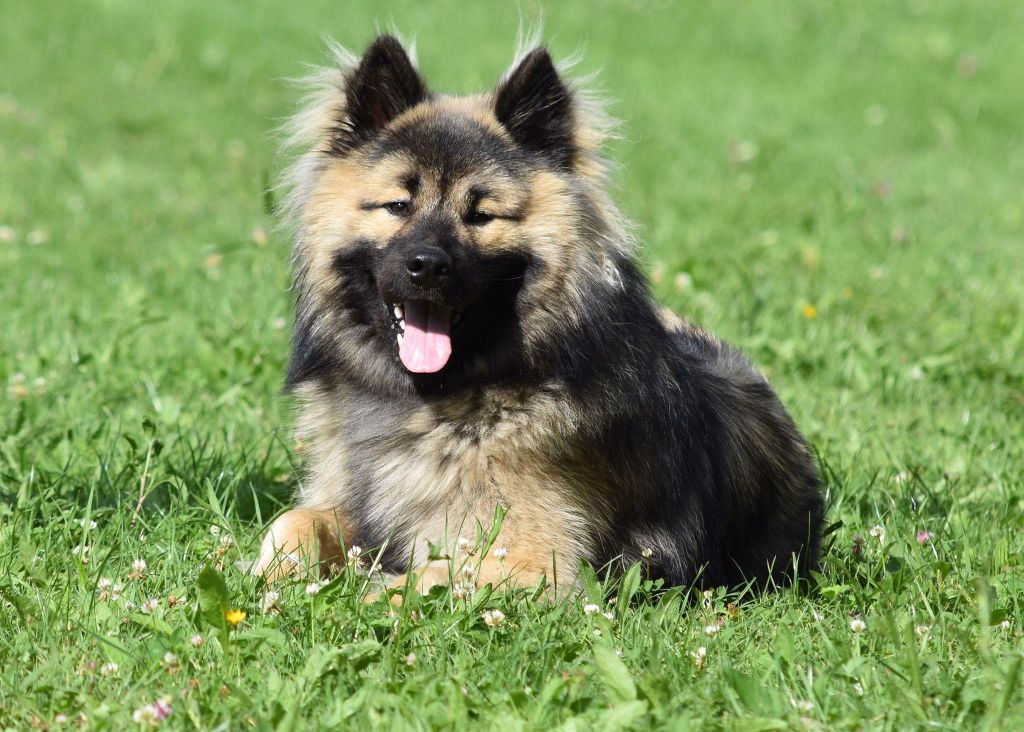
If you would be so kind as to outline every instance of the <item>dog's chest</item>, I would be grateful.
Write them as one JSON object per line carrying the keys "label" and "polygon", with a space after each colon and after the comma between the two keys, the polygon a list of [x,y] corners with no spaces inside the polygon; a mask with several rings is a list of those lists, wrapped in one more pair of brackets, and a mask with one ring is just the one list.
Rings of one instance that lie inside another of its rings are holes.
{"label": "dog's chest", "polygon": [[565,438],[564,421],[558,401],[551,393],[508,389],[486,391],[385,415],[381,439],[363,440],[349,446],[349,458],[360,480],[367,481],[359,490],[372,493],[372,500],[384,510],[404,509],[424,514],[493,512],[494,506],[530,500],[534,494],[550,490],[557,468],[553,459]]}

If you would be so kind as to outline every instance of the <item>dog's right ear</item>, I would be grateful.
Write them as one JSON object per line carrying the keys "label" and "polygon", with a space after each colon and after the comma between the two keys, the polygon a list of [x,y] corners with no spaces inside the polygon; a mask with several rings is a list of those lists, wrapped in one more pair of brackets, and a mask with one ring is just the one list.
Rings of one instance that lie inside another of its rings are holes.
{"label": "dog's right ear", "polygon": [[380,130],[404,111],[426,100],[429,96],[429,91],[402,44],[394,36],[384,35],[377,38],[365,51],[357,66],[349,73],[345,83],[345,104],[343,119],[339,120],[332,141],[331,149],[339,153],[347,152],[375,136]]}

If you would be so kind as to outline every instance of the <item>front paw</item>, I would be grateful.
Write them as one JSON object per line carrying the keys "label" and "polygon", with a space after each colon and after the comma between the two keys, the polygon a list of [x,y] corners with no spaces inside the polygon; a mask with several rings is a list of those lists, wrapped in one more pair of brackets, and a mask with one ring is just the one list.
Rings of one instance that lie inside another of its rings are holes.
{"label": "front paw", "polygon": [[251,574],[264,577],[267,581],[273,581],[295,573],[317,567],[322,574],[329,572],[332,566],[343,564],[344,538],[348,526],[337,511],[320,511],[305,509],[296,509],[287,512],[276,519],[267,532],[262,542],[259,555],[250,570]]}
{"label": "front paw", "polygon": [[[397,577],[389,583],[391,604],[402,605],[403,593],[397,591],[407,587],[413,588],[423,596],[436,586],[450,586],[456,599],[469,599],[480,586],[489,585],[496,589],[531,588],[548,583],[549,569],[542,565],[534,565],[524,562],[509,561],[488,556],[482,559],[470,557],[462,563],[445,560],[436,560]],[[367,597],[367,601],[373,601],[382,595],[374,594]]]}

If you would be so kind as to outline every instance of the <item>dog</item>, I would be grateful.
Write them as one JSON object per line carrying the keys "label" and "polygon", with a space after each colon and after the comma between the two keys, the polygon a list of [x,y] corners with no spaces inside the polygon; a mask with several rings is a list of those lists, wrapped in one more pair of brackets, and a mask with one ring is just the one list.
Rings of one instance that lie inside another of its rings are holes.
{"label": "dog", "polygon": [[[819,475],[809,447],[764,377],[734,348],[657,306],[637,264],[631,226],[608,196],[601,147],[614,128],[585,86],[567,79],[543,45],[525,51],[491,92],[462,97],[431,92],[404,44],[383,34],[358,57],[335,47],[335,65],[316,76],[310,102],[290,123],[291,142],[303,151],[286,175],[285,216],[294,229],[296,316],[287,382],[299,401],[298,433],[308,445],[307,470],[295,508],[273,521],[251,570],[271,580],[301,567],[342,565],[363,547],[377,547],[375,566],[397,587],[411,583],[423,592],[460,574],[479,584],[573,588],[581,562],[618,571],[636,562],[669,585],[771,587],[807,577],[818,561],[824,505]],[[497,509],[504,516],[482,546]]]}

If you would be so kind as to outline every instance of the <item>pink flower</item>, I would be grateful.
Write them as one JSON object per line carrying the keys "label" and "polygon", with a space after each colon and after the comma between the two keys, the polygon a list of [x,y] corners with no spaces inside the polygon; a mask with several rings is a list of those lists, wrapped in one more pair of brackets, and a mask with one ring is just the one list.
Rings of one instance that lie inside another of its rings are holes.
{"label": "pink flower", "polygon": [[138,724],[145,726],[153,727],[170,716],[173,711],[169,700],[165,698],[160,698],[151,704],[147,704],[134,711],[133,716],[133,720]]}
{"label": "pink flower", "polygon": [[932,533],[926,530],[922,530],[917,532],[916,536],[916,540],[918,544],[925,544],[931,541],[933,537]]}
{"label": "pink flower", "polygon": [[155,700],[154,705],[153,705],[156,711],[156,718],[159,720],[163,720],[170,716],[173,710],[169,700],[162,698]]}

